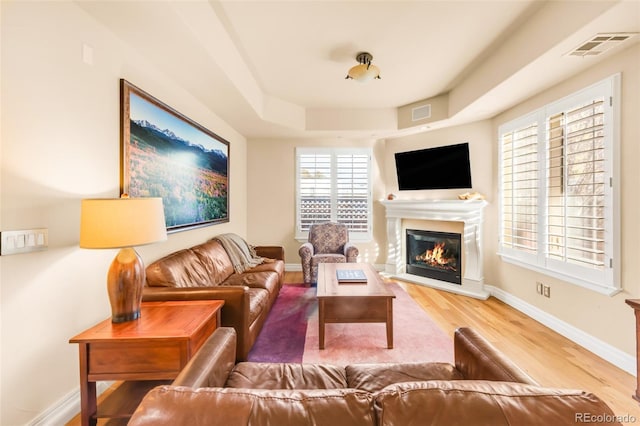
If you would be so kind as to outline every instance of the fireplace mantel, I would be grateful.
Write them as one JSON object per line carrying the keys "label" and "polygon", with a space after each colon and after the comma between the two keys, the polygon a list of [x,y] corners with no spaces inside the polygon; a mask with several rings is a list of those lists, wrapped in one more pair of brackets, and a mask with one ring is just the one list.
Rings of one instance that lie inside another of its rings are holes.
{"label": "fireplace mantel", "polygon": [[[484,288],[482,245],[483,208],[489,203],[483,200],[385,200],[381,202],[386,208],[388,247],[385,271],[393,277],[420,284],[452,292],[482,299],[486,299],[490,295]],[[458,285],[405,273],[406,263],[401,254],[404,237],[402,233],[402,219],[418,219],[436,221],[447,221],[460,222],[464,224],[463,238],[464,244],[462,285]]]}

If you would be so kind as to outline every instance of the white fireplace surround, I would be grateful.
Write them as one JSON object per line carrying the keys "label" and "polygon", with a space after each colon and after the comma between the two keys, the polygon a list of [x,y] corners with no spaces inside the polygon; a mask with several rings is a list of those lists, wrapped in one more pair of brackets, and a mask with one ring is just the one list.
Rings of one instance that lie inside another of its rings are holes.
{"label": "white fireplace surround", "polygon": [[[387,236],[388,242],[385,272],[395,278],[484,300],[488,298],[489,292],[484,289],[482,242],[483,209],[488,203],[483,200],[385,200],[380,202],[385,206],[387,222]],[[437,221],[464,222],[464,229],[462,237],[463,243],[463,251],[462,255],[463,269],[462,284],[460,285],[406,273],[406,262],[402,255],[402,246],[404,239],[402,224],[402,219],[417,219]]]}

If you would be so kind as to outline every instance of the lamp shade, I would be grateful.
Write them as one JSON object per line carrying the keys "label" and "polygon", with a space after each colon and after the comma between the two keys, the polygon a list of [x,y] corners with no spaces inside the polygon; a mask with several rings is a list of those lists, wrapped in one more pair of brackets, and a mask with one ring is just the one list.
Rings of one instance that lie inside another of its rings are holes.
{"label": "lamp shade", "polygon": [[82,199],[81,210],[80,239],[80,247],[100,249],[130,247],[147,244],[167,239],[164,211],[161,198],[121,198],[119,199]]}
{"label": "lamp shade", "polygon": [[351,68],[348,73],[349,78],[353,79],[360,82],[365,82],[370,81],[374,79],[378,79],[380,74],[380,70],[377,66],[369,64],[360,64]]}

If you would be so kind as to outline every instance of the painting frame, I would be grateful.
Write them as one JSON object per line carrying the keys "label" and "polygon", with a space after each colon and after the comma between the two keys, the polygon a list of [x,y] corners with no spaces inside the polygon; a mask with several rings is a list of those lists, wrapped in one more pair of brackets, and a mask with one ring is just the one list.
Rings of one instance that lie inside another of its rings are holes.
{"label": "painting frame", "polygon": [[226,140],[124,79],[120,79],[120,192],[131,197],[162,197],[165,212],[166,228],[169,233],[229,222],[229,195],[230,143]]}

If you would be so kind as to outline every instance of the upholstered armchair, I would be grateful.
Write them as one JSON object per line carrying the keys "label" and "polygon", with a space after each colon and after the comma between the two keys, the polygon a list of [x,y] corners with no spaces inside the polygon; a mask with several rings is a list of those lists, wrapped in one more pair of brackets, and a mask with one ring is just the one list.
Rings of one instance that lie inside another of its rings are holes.
{"label": "upholstered armchair", "polygon": [[357,248],[349,242],[348,230],[346,225],[332,222],[312,224],[309,231],[308,241],[301,246],[299,250],[302,266],[304,283],[308,284],[317,282],[317,271],[319,263],[356,263],[359,252]]}

